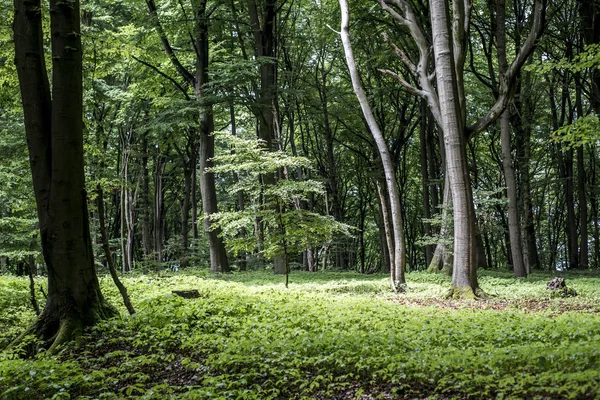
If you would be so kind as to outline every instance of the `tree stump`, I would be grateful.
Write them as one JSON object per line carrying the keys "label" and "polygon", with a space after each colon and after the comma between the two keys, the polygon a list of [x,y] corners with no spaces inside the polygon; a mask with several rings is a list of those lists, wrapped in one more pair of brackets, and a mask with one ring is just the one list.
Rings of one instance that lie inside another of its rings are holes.
{"label": "tree stump", "polygon": [[551,297],[573,297],[577,296],[577,292],[572,288],[568,288],[564,279],[559,277],[554,277],[551,282],[547,283],[547,289],[551,291]]}

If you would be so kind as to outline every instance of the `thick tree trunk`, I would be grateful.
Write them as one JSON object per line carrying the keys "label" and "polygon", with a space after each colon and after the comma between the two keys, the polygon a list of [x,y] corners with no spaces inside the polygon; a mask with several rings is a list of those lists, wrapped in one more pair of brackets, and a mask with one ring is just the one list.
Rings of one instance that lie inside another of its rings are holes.
{"label": "thick tree trunk", "polygon": [[206,1],[202,1],[199,7],[194,9],[196,21],[196,47],[198,52],[196,70],[196,86],[195,90],[196,98],[203,101],[200,115],[201,126],[199,156],[200,172],[200,186],[203,212],[205,216],[204,221],[204,228],[208,239],[210,259],[210,270],[214,273],[225,273],[230,271],[229,262],[224,243],[220,235],[220,230],[212,227],[209,215],[218,212],[215,181],[213,173],[206,171],[213,165],[211,160],[214,156],[214,120],[212,103],[206,100],[205,91],[209,82],[209,76],[208,72],[209,62],[208,14],[206,16]]}
{"label": "thick tree trunk", "polygon": [[451,188],[454,218],[454,257],[451,295],[459,297],[475,297],[478,287],[475,258],[476,242],[475,233],[474,208],[467,161],[464,127],[458,91],[448,8],[445,0],[431,0],[430,7],[433,37],[433,45],[437,84],[446,157],[446,170]]}
{"label": "thick tree trunk", "polygon": [[50,352],[56,351],[57,346],[81,334],[83,328],[116,314],[116,310],[105,302],[100,289],[94,265],[90,234],[84,176],[83,152],[82,93],[82,52],[80,36],[79,1],[65,3],[54,0],[50,2],[53,78],[51,95],[44,61],[41,4],[36,0],[27,2],[16,0],[14,21],[15,57],[22,97],[28,146],[41,234],[42,249],[48,272],[48,289],[46,305],[31,331],[46,341]]}
{"label": "thick tree trunk", "polygon": [[[260,85],[258,89],[256,104],[253,110],[259,121],[258,135],[264,142],[265,148],[271,151],[277,150],[276,141],[277,140],[275,115],[278,108],[277,79],[277,67],[276,26],[277,6],[275,0],[263,0],[262,15],[259,15],[256,0],[247,0],[251,27],[255,41],[255,56],[262,59],[260,66]],[[284,249],[284,243],[280,243],[280,254],[273,256],[273,273],[278,274],[288,274],[288,261]],[[264,174],[263,179],[264,185],[271,186],[275,184],[277,177],[273,174]],[[278,227],[270,227],[276,236]],[[277,206],[274,211],[278,214],[279,210]]]}

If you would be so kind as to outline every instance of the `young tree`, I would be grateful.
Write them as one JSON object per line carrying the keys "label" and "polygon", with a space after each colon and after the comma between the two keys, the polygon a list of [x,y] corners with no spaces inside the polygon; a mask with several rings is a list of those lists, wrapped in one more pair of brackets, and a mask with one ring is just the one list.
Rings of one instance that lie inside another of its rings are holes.
{"label": "young tree", "polygon": [[66,2],[50,0],[52,59],[52,91],[50,87],[45,62],[41,4],[39,0],[26,1],[14,0],[14,15],[15,61],[19,78],[37,209],[39,220],[43,253],[48,272],[48,295],[45,308],[30,331],[47,342],[52,353],[59,345],[82,333],[83,328],[116,314],[116,310],[105,301],[101,293],[94,265],[88,219],[87,201],[84,180],[82,104],[82,49],[80,35],[80,14],[79,1]]}
{"label": "young tree", "polygon": [[[344,0],[339,0],[341,11],[341,36],[353,87],[368,125],[377,147],[384,171],[386,192],[378,186],[382,205],[389,199],[389,214],[391,218],[391,228],[386,229],[388,247],[390,258],[391,282],[392,290],[397,291],[405,281],[404,274],[405,270],[406,248],[400,200],[400,196],[396,182],[395,173],[387,145],[376,121],[367,97],[363,89],[355,62],[349,34],[349,15],[348,2]],[[384,222],[386,219],[386,211],[384,211]]]}

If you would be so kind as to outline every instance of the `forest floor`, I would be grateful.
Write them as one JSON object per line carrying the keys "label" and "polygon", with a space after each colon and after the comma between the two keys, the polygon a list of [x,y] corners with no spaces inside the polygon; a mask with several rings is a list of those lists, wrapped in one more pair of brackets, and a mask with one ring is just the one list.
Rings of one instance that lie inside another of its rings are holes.
{"label": "forest floor", "polygon": [[[33,358],[20,357],[36,345],[32,338],[24,341],[22,347],[0,354],[0,399],[211,399],[387,399],[600,398],[600,273],[588,272],[561,274],[578,296],[560,297],[545,288],[553,275],[539,272],[526,279],[514,279],[509,272],[480,271],[480,283],[491,299],[474,301],[445,300],[450,282],[447,276],[415,272],[407,274],[408,291],[397,295],[388,290],[388,276],[337,272],[291,272],[289,289],[284,287],[284,278],[266,271],[211,275],[204,270],[192,269],[184,271],[133,275],[124,277],[137,313],[129,317],[109,276],[100,277],[105,295],[121,309],[121,316],[90,329],[78,343],[71,343],[52,357],[42,352]],[[29,303],[28,279],[16,277],[0,275],[0,348],[5,346],[36,318]],[[200,297],[188,300],[172,294],[172,290],[198,290]],[[47,284],[41,276],[36,283],[37,287]]]}

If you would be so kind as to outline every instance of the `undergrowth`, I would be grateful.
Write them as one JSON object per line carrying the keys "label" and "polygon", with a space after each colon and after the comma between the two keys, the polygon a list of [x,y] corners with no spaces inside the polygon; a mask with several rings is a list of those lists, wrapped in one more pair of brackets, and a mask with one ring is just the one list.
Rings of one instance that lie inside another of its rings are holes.
{"label": "undergrowth", "polygon": [[[266,272],[250,272],[211,276],[201,269],[183,272],[124,277],[138,314],[108,320],[87,331],[82,345],[69,344],[56,357],[41,353],[30,359],[19,359],[19,349],[0,355],[0,399],[110,399],[127,398],[150,399],[289,399],[460,398],[596,398],[600,396],[600,278],[586,274],[566,276],[567,284],[578,291],[577,298],[552,299],[545,287],[551,275],[539,274],[527,279],[514,279],[503,273],[484,272],[479,280],[483,289],[494,297],[486,301],[442,300],[450,282],[446,276],[415,272],[408,275],[408,292],[401,294],[389,293],[387,276],[346,273],[292,273],[289,290],[284,288],[282,278]],[[0,276],[0,345],[9,343],[35,316],[30,310],[26,280]],[[119,305],[118,293],[108,278],[101,278],[104,294]],[[197,289],[201,297],[189,300],[172,295],[172,289]],[[23,347],[33,345],[28,338]]]}

